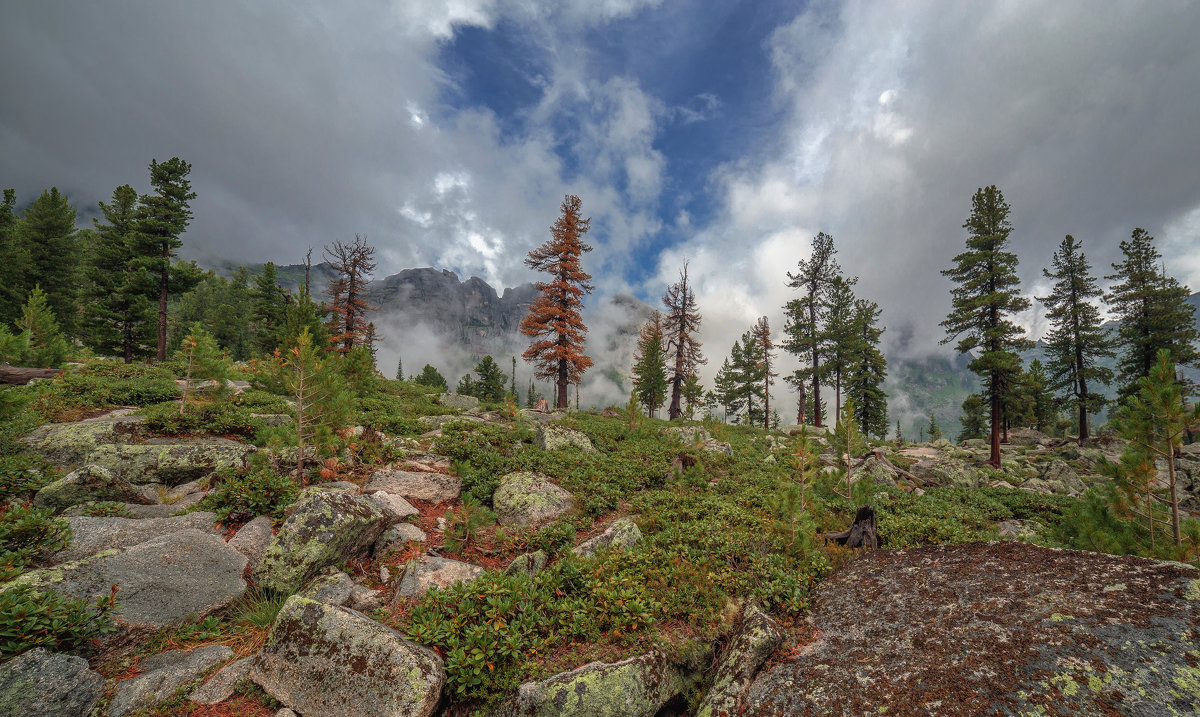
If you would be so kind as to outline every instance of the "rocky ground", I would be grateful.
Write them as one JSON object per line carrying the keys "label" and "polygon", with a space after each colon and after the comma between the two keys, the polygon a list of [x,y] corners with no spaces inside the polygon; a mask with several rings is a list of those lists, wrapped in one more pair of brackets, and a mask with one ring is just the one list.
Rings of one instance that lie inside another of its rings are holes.
{"label": "rocky ground", "polygon": [[[118,591],[120,628],[84,659],[38,648],[0,665],[0,715],[404,715],[463,714],[468,708],[448,694],[446,651],[420,644],[401,631],[408,611],[428,591],[472,582],[498,571],[536,576],[552,558],[544,550],[498,552],[497,529],[521,534],[582,511],[582,500],[560,476],[520,470],[497,476],[491,504],[497,523],[471,551],[447,550],[448,517],[463,510],[462,483],[449,456],[432,452],[443,429],[455,421],[495,426],[513,421],[461,397],[445,397],[448,415],[423,418],[425,435],[394,441],[394,458],[304,489],[275,524],[267,515],[226,524],[198,506],[221,467],[240,466],[260,448],[225,437],[166,438],[146,431],[137,412],[125,410],[38,428],[25,438],[28,449],[64,470],[64,477],[32,494],[32,504],[61,511],[71,528],[72,543],[11,583],[66,596],[94,600]],[[486,711],[498,717],[523,715],[948,714],[1193,714],[1200,710],[1199,573],[1189,565],[1051,549],[1011,540],[882,550],[849,559],[815,588],[802,619],[761,610],[753,599],[728,599],[726,626],[708,631],[716,637],[685,652],[669,641],[627,640],[619,654],[527,680]],[[1103,480],[1096,465],[1121,450],[1116,442],[1084,447],[1018,430],[999,470],[982,467],[983,445],[881,446],[854,469],[890,502],[940,487],[1009,487],[1040,495],[1074,496]],[[621,555],[664,528],[651,513],[633,514],[626,504],[610,509],[568,546],[575,557]],[[689,455],[773,463],[787,461],[792,444],[784,434],[747,433],[735,447],[699,426],[664,429],[664,440],[694,449]],[[604,443],[562,423],[563,415],[525,413],[534,438],[517,449],[561,455],[565,464],[604,458]],[[277,612],[255,637],[199,639],[207,616],[224,616],[260,593],[278,596]],[[1200,481],[1200,454],[1190,446],[1181,463],[1187,505],[1199,505],[1192,484]],[[1043,526],[1032,520],[986,527],[989,536],[1035,539]],[[84,514],[97,500],[116,505],[122,517]],[[823,439],[814,439],[829,471],[837,462]],[[688,491],[724,491],[719,475]]]}

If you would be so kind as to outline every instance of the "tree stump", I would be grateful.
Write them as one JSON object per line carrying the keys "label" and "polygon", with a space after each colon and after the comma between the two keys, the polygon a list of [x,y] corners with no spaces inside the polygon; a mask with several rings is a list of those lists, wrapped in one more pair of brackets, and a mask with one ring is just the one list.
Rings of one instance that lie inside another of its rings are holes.
{"label": "tree stump", "polygon": [[879,547],[878,541],[876,517],[875,513],[869,505],[865,505],[858,508],[853,522],[848,530],[835,533],[825,533],[823,537],[851,548],[865,547],[875,549]]}

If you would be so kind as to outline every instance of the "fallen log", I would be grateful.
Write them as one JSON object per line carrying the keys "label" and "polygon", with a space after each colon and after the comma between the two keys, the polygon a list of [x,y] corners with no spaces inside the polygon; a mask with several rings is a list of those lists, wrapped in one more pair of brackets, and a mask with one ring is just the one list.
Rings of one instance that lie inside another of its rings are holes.
{"label": "fallen log", "polygon": [[858,508],[853,522],[848,530],[834,533],[824,533],[822,537],[847,547],[854,548],[864,547],[877,549],[879,545],[878,541],[876,517],[872,508],[868,504]]}
{"label": "fallen log", "polygon": [[62,374],[62,369],[22,367],[13,367],[6,363],[0,366],[0,385],[27,385],[32,379],[51,378]]}
{"label": "fallen log", "polygon": [[900,468],[887,459],[882,449],[876,449],[872,452],[878,460],[901,476],[922,486],[928,487],[938,485],[938,483],[930,479],[920,477],[910,472]]}

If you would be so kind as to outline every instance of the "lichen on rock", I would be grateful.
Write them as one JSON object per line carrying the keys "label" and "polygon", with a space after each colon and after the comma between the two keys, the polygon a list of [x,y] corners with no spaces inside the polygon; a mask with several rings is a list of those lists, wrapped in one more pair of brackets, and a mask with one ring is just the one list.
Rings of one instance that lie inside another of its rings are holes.
{"label": "lichen on rock", "polygon": [[575,503],[570,492],[553,483],[544,474],[528,472],[517,472],[504,475],[492,499],[498,522],[503,525],[533,526],[552,520],[569,511]]}

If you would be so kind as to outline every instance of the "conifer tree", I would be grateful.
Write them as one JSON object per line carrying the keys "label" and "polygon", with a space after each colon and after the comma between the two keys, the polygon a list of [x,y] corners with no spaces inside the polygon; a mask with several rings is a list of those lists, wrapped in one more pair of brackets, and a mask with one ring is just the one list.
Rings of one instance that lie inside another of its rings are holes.
{"label": "conifer tree", "polygon": [[401,381],[405,380],[404,377],[403,368],[402,357],[398,356],[397,361],[396,380]]}
{"label": "conifer tree", "polygon": [[222,392],[231,366],[227,357],[223,354],[214,338],[198,321],[192,327],[187,336],[183,339],[180,352],[185,369],[183,384],[183,393],[180,404],[180,414],[184,413],[188,402],[189,392],[193,379],[205,381],[210,380],[218,382],[218,390]]}
{"label": "conifer tree", "polygon": [[307,331],[314,345],[327,347],[330,343],[324,319],[325,312],[322,307],[311,298],[307,283],[302,283],[294,301],[289,302],[285,309],[285,320],[279,346],[284,347],[297,345],[301,332]]}
{"label": "conifer tree", "polygon": [[698,366],[707,363],[701,352],[698,334],[701,317],[696,305],[694,290],[689,283],[688,268],[686,262],[678,282],[669,287],[663,299],[667,311],[663,320],[663,332],[666,338],[666,353],[670,368],[671,401],[668,416],[671,421],[682,417],[683,385],[687,378],[696,372]]}
{"label": "conifer tree", "polygon": [[1038,298],[1046,307],[1050,329],[1045,337],[1049,389],[1065,393],[1074,405],[1078,418],[1080,444],[1089,439],[1088,415],[1098,411],[1105,403],[1102,395],[1091,392],[1090,387],[1096,384],[1110,385],[1113,375],[1110,369],[1098,363],[1098,359],[1114,356],[1114,352],[1106,330],[1102,329],[1099,309],[1092,301],[1102,296],[1079,242],[1067,234],[1052,257],[1053,271],[1043,268],[1043,275],[1055,282],[1050,296]]}
{"label": "conifer tree", "polygon": [[509,394],[515,403],[519,398],[517,390],[515,378],[516,368],[516,359],[514,354],[511,363],[511,380],[509,390]]}
{"label": "conifer tree", "polygon": [[[19,229],[19,239],[24,245],[29,261],[26,288],[31,283],[37,283],[45,293],[46,300],[62,330],[69,335],[74,335],[76,321],[80,250],[79,233],[75,226],[76,212],[67,199],[56,187],[45,191],[22,213]],[[4,261],[10,261],[10,257],[4,257]]]}
{"label": "conifer tree", "polygon": [[758,356],[757,343],[753,331],[746,331],[734,346],[731,354],[734,382],[737,392],[740,397],[740,406],[745,409],[744,420],[740,420],[749,426],[764,421],[763,390],[765,379],[762,364]]}
{"label": "conifer tree", "polygon": [[95,218],[87,276],[87,291],[83,314],[83,331],[88,345],[99,352],[121,356],[126,364],[147,355],[154,343],[154,312],[150,299],[156,285],[153,277],[135,253],[138,225],[137,193],[130,185],[123,185],[115,189],[110,203],[99,202],[103,222]]}
{"label": "conifer tree", "polygon": [[771,428],[770,399],[770,389],[779,373],[772,371],[774,363],[774,346],[767,317],[762,315],[755,326],[752,332],[754,340],[754,357],[762,383],[763,415],[763,427],[768,430]]}
{"label": "conifer tree", "polygon": [[348,354],[354,347],[366,344],[368,324],[366,314],[374,309],[366,299],[367,282],[376,265],[374,261],[374,247],[370,246],[363,237],[356,234],[353,243],[345,243],[339,240],[324,248],[324,257],[337,274],[327,289],[330,320],[329,329],[330,341],[342,355]]}
{"label": "conifer tree", "polygon": [[791,381],[794,385],[811,384],[811,407],[814,426],[823,426],[823,408],[820,396],[820,387],[827,374],[821,363],[824,345],[822,327],[825,316],[824,304],[834,278],[840,275],[840,267],[834,257],[836,253],[832,237],[821,231],[813,240],[811,257],[807,260],[799,260],[796,274],[788,272],[789,287],[800,289],[800,297],[790,300],[785,307],[786,322],[784,330],[788,337],[783,344],[785,350],[808,362],[808,366],[798,370]]}
{"label": "conifer tree", "polygon": [[346,426],[352,411],[351,396],[340,373],[334,363],[336,359],[315,344],[308,330],[304,327],[297,338],[296,344],[283,351],[277,350],[272,366],[274,376],[288,394],[294,397],[295,423],[287,433],[297,446],[296,475],[302,477],[306,454],[310,446],[317,452],[330,452],[336,445],[338,432]]}
{"label": "conifer tree", "polygon": [[963,226],[968,232],[965,251],[954,257],[954,267],[941,271],[957,284],[951,291],[953,309],[941,324],[948,333],[942,344],[958,338],[957,349],[961,354],[979,349],[968,367],[986,381],[991,405],[991,446],[989,463],[998,468],[1001,460],[1000,445],[1001,414],[1003,398],[1002,381],[1006,373],[1011,373],[1020,363],[1016,352],[1031,346],[1020,327],[1011,320],[1011,315],[1029,307],[1029,301],[1018,293],[1017,256],[1006,249],[1012,226],[1008,218],[1010,208],[999,189],[993,185],[977,190],[972,200],[972,212]]}
{"label": "conifer tree", "polygon": [[1038,358],[1030,362],[1029,370],[1024,374],[1023,389],[1027,397],[1028,411],[1028,416],[1037,432],[1049,433],[1057,421],[1058,416],[1053,397],[1049,390],[1049,380],[1043,364]]}
{"label": "conifer tree", "polygon": [[832,439],[832,443],[844,472],[846,480],[847,491],[846,498],[852,498],[852,475],[855,458],[866,450],[866,442],[855,417],[853,402],[848,402],[836,422]]}
{"label": "conifer tree", "polygon": [[474,368],[476,378],[472,386],[474,393],[469,394],[486,401],[499,402],[503,401],[505,393],[504,377],[502,371],[491,356],[487,355],[480,360]]}
{"label": "conifer tree", "polygon": [[269,354],[282,343],[286,323],[286,318],[289,295],[278,283],[277,266],[272,262],[267,262],[260,273],[254,277],[254,285],[251,293],[252,311],[252,318],[254,326],[254,346],[260,353]]}
{"label": "conifer tree", "polygon": [[934,442],[941,439],[943,435],[939,425],[937,424],[935,416],[931,414],[928,426],[926,432],[929,437],[930,442]]}
{"label": "conifer tree", "polygon": [[1166,349],[1178,365],[1196,365],[1200,358],[1194,345],[1199,339],[1193,309],[1187,302],[1188,289],[1166,274],[1152,237],[1144,229],[1138,228],[1132,231],[1131,239],[1119,243],[1125,260],[1112,264],[1115,273],[1105,278],[1117,281],[1105,298],[1120,321],[1117,331],[1119,344],[1123,349],[1118,361],[1119,394],[1123,399],[1139,391],[1138,379],[1148,376],[1155,364],[1158,350]]}
{"label": "conifer tree", "polygon": [[644,407],[649,418],[653,418],[655,412],[665,401],[667,389],[667,381],[662,326],[662,315],[656,310],[640,330],[634,357],[635,363],[632,370],[634,391],[638,403]]}
{"label": "conifer tree", "polygon": [[902,446],[904,444],[904,440],[902,432],[900,420],[897,420],[895,427],[895,438],[896,442]]}
{"label": "conifer tree", "polygon": [[[192,166],[176,156],[162,163],[152,160],[149,167],[152,194],[141,196],[136,246],[134,251],[142,265],[158,279],[157,296],[158,303],[157,360],[164,361],[167,355],[168,300],[171,290],[172,257],[182,243],[179,237],[185,231],[193,216],[188,203],[196,197],[187,178]],[[176,286],[177,292],[183,288]]]}
{"label": "conifer tree", "polygon": [[687,419],[692,421],[695,417],[695,413],[696,409],[703,406],[704,400],[704,388],[700,382],[698,374],[692,373],[684,383],[681,392],[686,407],[685,414]]}
{"label": "conifer tree", "polygon": [[18,339],[21,350],[19,361],[23,365],[37,367],[60,367],[70,351],[70,346],[60,333],[59,325],[51,308],[46,295],[38,285],[31,292],[16,326],[20,331]]}
{"label": "conifer tree", "polygon": [[733,368],[728,357],[726,357],[716,375],[714,383],[714,398],[723,408],[723,417],[725,422],[729,421],[730,417],[735,415],[740,408],[741,397],[737,390]]}
{"label": "conifer tree", "polygon": [[440,390],[445,391],[449,388],[446,380],[440,372],[430,364],[426,364],[415,380],[415,383],[422,385],[442,389]]}
{"label": "conifer tree", "polygon": [[960,418],[961,430],[958,436],[958,442],[970,439],[981,439],[985,437],[987,428],[986,406],[982,397],[977,393],[972,393],[965,398],[961,405],[962,414]]}
{"label": "conifer tree", "polygon": [[578,196],[567,195],[561,204],[559,217],[551,228],[551,239],[530,253],[524,262],[531,270],[549,272],[553,280],[535,284],[539,294],[530,305],[528,315],[521,321],[520,330],[524,335],[532,337],[533,341],[523,354],[525,360],[535,363],[536,377],[554,379],[556,388],[556,408],[567,409],[569,400],[568,389],[570,384],[579,384],[585,371],[594,364],[584,351],[587,329],[582,320],[582,297],[592,291],[591,275],[582,270],[579,259],[593,248],[582,240],[589,229],[590,219],[581,217],[581,201]]}
{"label": "conifer tree", "polygon": [[14,188],[6,188],[3,192],[3,199],[0,203],[0,257],[4,257],[4,261],[0,262],[0,327],[9,324],[20,315],[21,305],[25,298],[26,275],[30,262],[27,250],[20,238],[19,231],[19,220],[15,212],[16,204]]}
{"label": "conifer tree", "polygon": [[881,387],[887,376],[886,360],[878,345],[884,328],[877,325],[880,309],[876,303],[863,299],[856,299],[851,316],[847,352],[848,376],[846,387],[847,399],[855,405],[855,417],[864,433],[884,438],[888,429],[888,414],[887,395]]}
{"label": "conifer tree", "polygon": [[824,303],[824,313],[827,318],[822,329],[822,343],[826,358],[825,368],[827,376],[832,379],[835,392],[835,416],[841,416],[843,380],[848,375],[858,339],[853,321],[855,297],[852,287],[857,278],[848,279],[839,275],[831,281]]}

